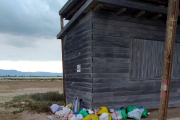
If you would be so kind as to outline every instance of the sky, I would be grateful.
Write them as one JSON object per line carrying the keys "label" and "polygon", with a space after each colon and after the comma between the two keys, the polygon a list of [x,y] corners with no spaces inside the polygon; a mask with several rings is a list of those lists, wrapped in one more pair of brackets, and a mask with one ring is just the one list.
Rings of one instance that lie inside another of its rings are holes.
{"label": "sky", "polygon": [[60,17],[58,13],[62,7],[68,0],[0,0],[0,17],[1,15],[0,22],[0,69],[13,70],[32,72],[42,71],[47,72],[53,72],[62,73],[62,66],[61,45],[61,40],[56,40],[56,36],[60,30]]}

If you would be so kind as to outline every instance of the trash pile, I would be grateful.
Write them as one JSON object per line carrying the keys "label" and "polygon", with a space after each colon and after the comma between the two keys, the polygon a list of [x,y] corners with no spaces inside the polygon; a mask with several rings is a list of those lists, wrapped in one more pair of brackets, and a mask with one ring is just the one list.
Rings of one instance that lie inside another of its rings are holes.
{"label": "trash pile", "polygon": [[[118,120],[130,118],[137,120],[140,120],[142,118],[147,118],[150,113],[145,109],[142,107],[129,106],[127,109],[121,108],[115,110],[113,109],[109,109],[109,111],[106,107],[102,107],[99,109],[94,109],[94,111],[90,110],[92,109],[88,109],[82,108],[84,109],[80,110],[80,104],[76,99],[73,106],[72,102],[65,107],[62,107],[56,104],[53,104],[51,107],[51,111],[55,114],[56,114],[58,118],[63,118],[65,120]],[[52,117],[51,120],[53,119]]]}

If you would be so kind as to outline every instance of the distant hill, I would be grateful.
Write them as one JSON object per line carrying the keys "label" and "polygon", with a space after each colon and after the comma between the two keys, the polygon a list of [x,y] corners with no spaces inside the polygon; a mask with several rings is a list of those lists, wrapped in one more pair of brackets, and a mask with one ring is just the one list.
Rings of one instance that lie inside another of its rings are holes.
{"label": "distant hill", "polygon": [[6,70],[0,69],[0,76],[62,76],[62,73],[57,73],[43,72],[22,72],[15,70]]}

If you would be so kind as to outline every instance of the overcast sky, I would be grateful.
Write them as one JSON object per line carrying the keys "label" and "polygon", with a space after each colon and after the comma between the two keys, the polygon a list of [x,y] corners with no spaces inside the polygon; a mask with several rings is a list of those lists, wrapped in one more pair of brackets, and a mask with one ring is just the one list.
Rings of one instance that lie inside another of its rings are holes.
{"label": "overcast sky", "polygon": [[56,39],[56,36],[60,30],[60,18],[58,12],[61,8],[68,0],[0,0],[0,58],[0,69],[12,69],[22,71],[30,71],[35,72],[35,71],[58,72],[62,72],[61,57],[61,41]]}

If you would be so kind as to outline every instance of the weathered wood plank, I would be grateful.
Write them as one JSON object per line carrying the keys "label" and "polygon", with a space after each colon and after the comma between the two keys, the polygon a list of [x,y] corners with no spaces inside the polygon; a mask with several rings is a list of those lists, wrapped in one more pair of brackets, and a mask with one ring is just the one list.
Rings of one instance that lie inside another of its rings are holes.
{"label": "weathered wood plank", "polygon": [[[122,63],[130,63],[130,59],[128,58],[105,58],[97,57],[93,57],[93,62],[95,63],[99,62],[102,63],[106,62],[104,63],[115,63],[113,62],[117,63],[119,62]],[[120,51],[120,53],[121,53],[121,52]],[[97,65],[97,67],[98,67],[98,66]]]}
{"label": "weathered wood plank", "polygon": [[109,47],[120,47],[124,48],[122,47],[126,48],[130,48],[130,43],[122,42],[116,42],[104,41],[96,40],[92,40],[92,45],[95,46]]}
{"label": "weathered wood plank", "polygon": [[[81,68],[81,73],[92,73],[92,68]],[[77,68],[75,69],[71,70],[73,69],[68,70],[67,69],[65,73],[68,74],[72,74],[77,73]]]}
{"label": "weathered wood plank", "polygon": [[84,83],[80,82],[68,81],[66,81],[66,86],[70,86],[83,87],[92,88],[92,83],[88,83],[82,82]]}
{"label": "weathered wood plank", "polygon": [[68,78],[73,78],[71,79],[76,78],[91,78],[93,76],[89,73],[90,74],[86,73],[77,73],[75,74],[67,74],[65,75],[67,79]]}
{"label": "weathered wood plank", "polygon": [[116,83],[120,84],[121,82],[124,83],[128,81],[130,79],[128,78],[93,78],[93,83],[103,83],[101,84],[106,83]]}
{"label": "weathered wood plank", "polygon": [[65,61],[66,68],[69,69],[70,66],[70,69],[73,69],[75,64],[77,69],[77,65],[80,64],[85,64],[92,63],[92,57],[88,57],[90,58],[78,59],[69,60]]}
{"label": "weathered wood plank", "polygon": [[83,82],[92,83],[92,78],[65,78],[65,81],[71,81],[76,82],[80,82],[85,83]]}
{"label": "weathered wood plank", "polygon": [[84,40],[86,36],[90,36],[92,32],[91,30],[86,30],[82,31],[82,32],[77,34],[73,36],[71,37],[73,38],[68,38],[68,35],[67,38],[65,40],[65,45],[64,43],[65,47],[72,45],[74,43],[79,42],[77,41],[82,41],[82,38]]}
{"label": "weathered wood plank", "polygon": [[96,52],[92,52],[91,56],[92,54],[92,57],[96,57],[109,58],[130,58],[130,55],[125,53],[117,54],[118,53],[114,53],[100,52],[102,53]]}
{"label": "weathered wood plank", "polygon": [[132,19],[132,15],[127,15],[129,14],[119,16],[113,15],[105,12],[101,13],[103,12],[94,12],[92,15],[93,18],[98,18],[110,20],[123,21],[124,23],[124,21],[128,22],[141,24],[143,25],[147,25],[159,27],[164,27],[165,29],[166,23],[165,25],[165,20],[164,22],[161,20],[157,20],[156,22],[148,20],[147,18],[141,18],[141,20],[140,20],[133,18]]}
{"label": "weathered wood plank", "polygon": [[129,73],[92,73],[92,77],[95,78],[129,78]]}
{"label": "weathered wood plank", "polygon": [[[92,92],[92,88],[86,87],[81,87],[68,85],[67,88],[69,89],[81,91],[88,92]],[[79,93],[80,95],[80,92]]]}
{"label": "weathered wood plank", "polygon": [[129,73],[129,68],[97,68],[99,67],[95,68],[95,66],[92,71],[94,73]]}
{"label": "weathered wood plank", "polygon": [[121,37],[121,33],[115,31],[111,31],[101,30],[93,29],[92,32],[93,36],[93,40],[109,41],[114,42],[131,42],[132,38],[126,37]]}
{"label": "weathered wood plank", "polygon": [[131,49],[127,48],[117,47],[105,47],[97,46],[93,46],[92,51],[97,52],[106,52],[119,53],[125,53],[130,54]]}
{"label": "weathered wood plank", "polygon": [[120,63],[116,62],[118,63],[107,63],[109,64],[105,63],[92,63],[92,67],[98,67],[96,66],[100,67],[113,68],[124,68],[122,67],[126,68],[130,67],[130,64],[128,63]]}
{"label": "weathered wood plank", "polygon": [[74,41],[72,44],[65,47],[65,55],[70,53],[75,50],[79,50],[83,48],[88,47],[91,45],[91,39],[92,39],[90,35],[89,35],[85,37],[84,37],[81,39],[77,41]]}
{"label": "weathered wood plank", "polygon": [[114,20],[108,19],[96,18],[92,18],[92,23],[96,23],[103,24],[112,25],[122,27],[137,28],[141,29],[148,30],[156,31],[158,29],[160,31],[165,32],[164,27],[160,27],[149,25],[142,24],[140,23],[136,23],[124,21]]}
{"label": "weathered wood plank", "polygon": [[[73,64],[72,64],[68,66],[66,66],[67,71],[68,70],[72,70],[77,69],[77,65],[79,65],[75,63]],[[82,63],[81,66],[81,68],[90,68],[92,66],[91,63]]]}
{"label": "weathered wood plank", "polygon": [[65,60],[72,60],[73,61],[82,59],[91,57],[93,55],[89,52],[87,53],[77,55],[79,56],[74,56],[70,58],[65,58]]}

